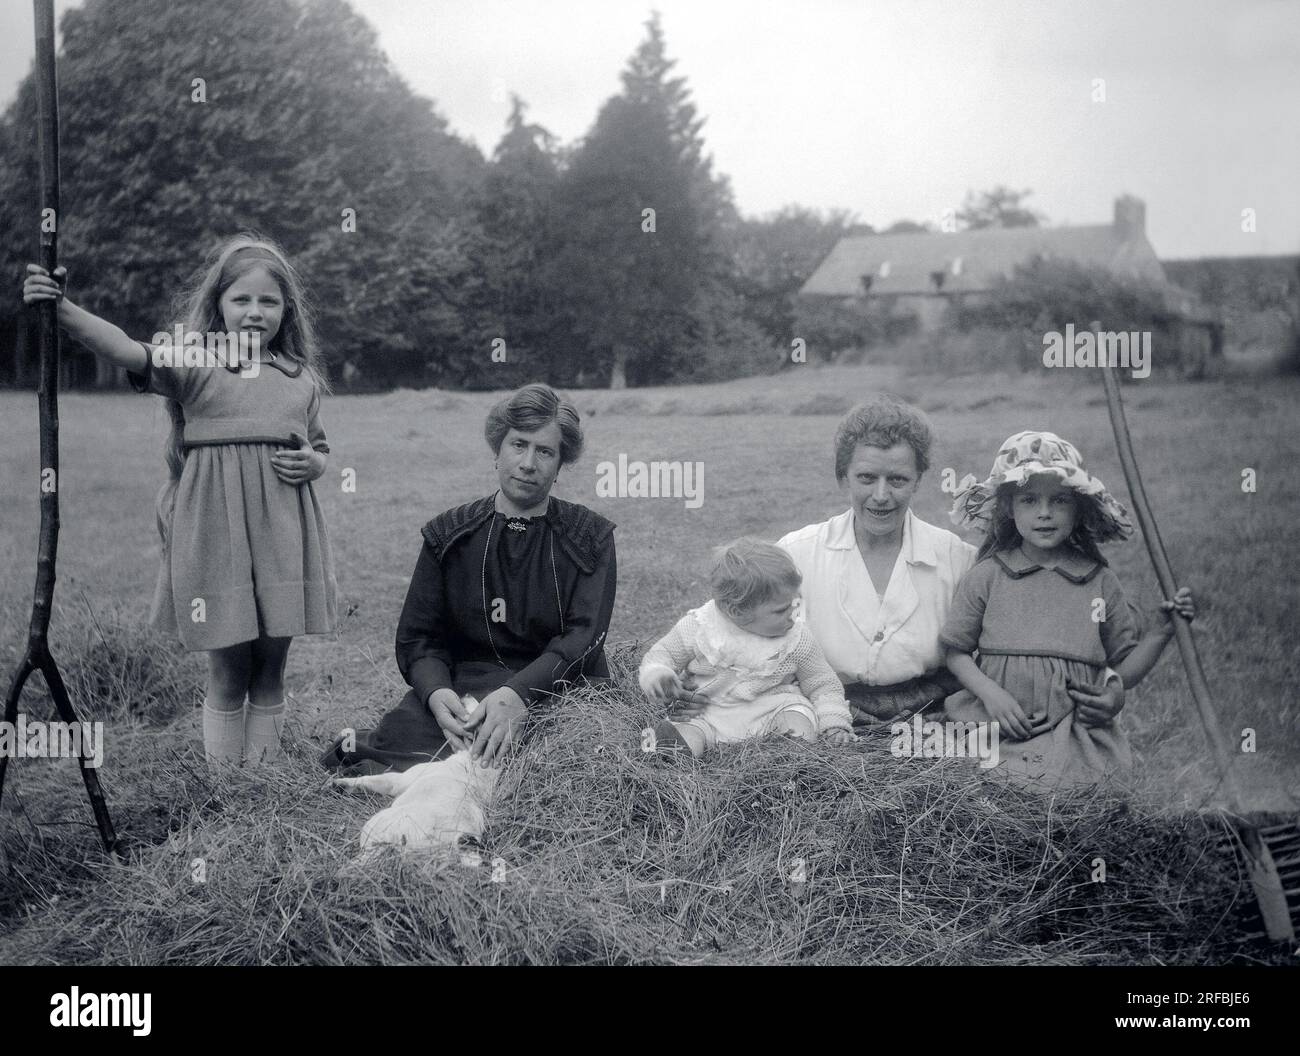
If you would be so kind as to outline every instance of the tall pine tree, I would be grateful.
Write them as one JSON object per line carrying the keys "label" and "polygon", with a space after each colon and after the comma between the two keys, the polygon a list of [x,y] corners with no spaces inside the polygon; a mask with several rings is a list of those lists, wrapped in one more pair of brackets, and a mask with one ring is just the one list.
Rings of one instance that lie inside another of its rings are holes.
{"label": "tall pine tree", "polygon": [[483,383],[499,389],[539,378],[562,383],[569,348],[559,323],[554,285],[554,260],[557,241],[555,208],[559,177],[559,157],[555,138],[542,126],[526,122],[524,101],[515,96],[505,133],[497,146],[477,204],[477,216],[483,239],[479,260],[484,277],[482,318],[487,329],[478,342],[492,350]]}
{"label": "tall pine tree", "polygon": [[723,226],[734,212],[727,183],[713,176],[700,132],[702,126],[683,78],[674,76],[657,14],[646,25],[648,32],[622,74],[623,91],[603,105],[593,128],[575,152],[561,182],[559,269],[571,333],[588,351],[587,375],[615,386],[656,383],[690,373],[708,328],[704,315],[727,267],[722,238]]}

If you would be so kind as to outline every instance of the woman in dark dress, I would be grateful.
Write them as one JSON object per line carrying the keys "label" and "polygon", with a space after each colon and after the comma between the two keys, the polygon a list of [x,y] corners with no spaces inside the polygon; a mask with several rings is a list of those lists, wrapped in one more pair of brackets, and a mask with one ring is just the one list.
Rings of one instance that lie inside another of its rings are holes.
{"label": "woman in dark dress", "polygon": [[[587,508],[549,495],[560,468],[580,456],[583,438],[577,410],[544,384],[531,384],[494,406],[486,419],[485,436],[496,457],[498,492],[442,513],[422,527],[423,543],[397,628],[396,653],[399,668],[411,691],[374,729],[340,737],[321,758],[324,766],[361,774],[406,768],[464,746],[489,766],[519,737],[528,712],[579,679],[609,676],[603,647],[616,592],[616,562],[612,523]],[[469,719],[460,699],[468,693],[484,706]]]}

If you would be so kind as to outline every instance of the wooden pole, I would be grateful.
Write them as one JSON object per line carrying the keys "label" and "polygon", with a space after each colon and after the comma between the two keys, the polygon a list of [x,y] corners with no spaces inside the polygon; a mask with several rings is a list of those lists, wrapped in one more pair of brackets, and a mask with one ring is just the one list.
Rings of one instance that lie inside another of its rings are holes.
{"label": "wooden pole", "polygon": [[[1272,939],[1289,941],[1295,937],[1284,890],[1276,865],[1256,826],[1246,819],[1241,793],[1232,764],[1232,755],[1218,717],[1191,629],[1187,621],[1175,615],[1173,621],[1175,637],[1183,662],[1194,703],[1208,738],[1232,813],[1247,853],[1247,865],[1268,935]],[[1172,599],[1177,589],[1177,584],[1140,475],[1114,369],[1103,367],[1102,374],[1108,409],[1123,472],[1128,486],[1134,509],[1163,597]],[[1100,330],[1100,324],[1093,322],[1093,332]]]}
{"label": "wooden pole", "polygon": [[[4,721],[15,724],[19,699],[27,679],[35,670],[42,673],[61,720],[72,725],[80,722],[47,642],[55,582],[59,523],[58,385],[60,362],[60,339],[55,301],[43,301],[34,307],[40,370],[38,397],[40,440],[40,521],[35,589],[26,650],[12,680],[5,703]],[[52,276],[58,265],[58,227],[61,222],[58,144],[58,121],[53,0],[34,0],[38,142],[40,165],[40,213],[38,261]],[[83,743],[78,762],[104,848],[113,853],[118,843],[95,767],[88,766]],[[0,754],[0,797],[9,758]]]}
{"label": "wooden pole", "polygon": [[[1147,497],[1136,461],[1117,380],[1109,367],[1102,371],[1111,423],[1116,439],[1122,469],[1129,489],[1137,519],[1163,596],[1172,599],[1177,589],[1177,583]],[[1175,639],[1185,667],[1193,700],[1206,733],[1233,810],[1240,806],[1240,795],[1232,765],[1231,753],[1218,719],[1189,623],[1175,616],[1173,622]]]}

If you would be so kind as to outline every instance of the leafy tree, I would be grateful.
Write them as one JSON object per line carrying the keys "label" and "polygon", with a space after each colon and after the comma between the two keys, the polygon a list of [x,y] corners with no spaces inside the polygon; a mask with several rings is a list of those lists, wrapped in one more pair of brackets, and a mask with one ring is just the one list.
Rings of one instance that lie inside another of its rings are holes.
{"label": "leafy tree", "polygon": [[576,150],[562,178],[557,274],[562,277],[571,335],[591,351],[590,374],[608,379],[610,386],[664,381],[680,372],[689,374],[703,334],[706,291],[725,280],[727,265],[722,235],[734,214],[727,181],[713,177],[700,134],[701,124],[683,78],[669,76],[675,63],[669,59],[657,14],[647,24],[647,35],[622,73],[623,91],[604,104],[590,133]]}
{"label": "leafy tree", "polygon": [[848,210],[833,210],[826,214],[797,205],[790,205],[766,217],[740,222],[735,248],[736,288],[744,299],[746,314],[777,344],[787,347],[795,334],[796,298],[800,289],[841,238],[850,233],[871,233],[869,225],[857,224]]}
{"label": "leafy tree", "polygon": [[1097,320],[1105,331],[1153,331],[1157,345],[1170,350],[1170,356],[1160,355],[1161,362],[1178,362],[1177,341],[1169,326],[1174,317],[1161,286],[1117,274],[1105,268],[1057,258],[1036,258],[1016,267],[1011,275],[999,279],[985,302],[961,308],[957,322],[962,330],[982,328],[1007,332],[1019,331],[1022,340],[1020,369],[1034,369],[1041,364],[1042,335],[1050,330],[1063,331],[1070,323],[1078,330]]}
{"label": "leafy tree", "polygon": [[1071,260],[1036,258],[1017,267],[1012,274],[996,283],[986,306],[970,311],[983,314],[982,322],[1023,327],[1048,326],[1059,330],[1071,322],[1078,328],[1098,319],[1106,330],[1139,330],[1152,327],[1169,315],[1163,290],[1153,284],[1117,274],[1105,268],[1082,264]]}
{"label": "leafy tree", "polygon": [[[457,381],[473,370],[475,351],[467,340],[480,281],[468,253],[476,236],[468,199],[482,177],[483,160],[472,147],[453,137],[428,102],[414,95],[389,67],[372,30],[343,0],[231,0],[218,6],[196,0],[92,0],[64,14],[60,76],[63,191],[62,248],[76,298],[132,333],[146,336],[172,320],[168,302],[219,238],[250,228],[278,239],[301,270],[313,292],[330,363],[351,362],[371,384]],[[4,270],[13,275],[33,253],[36,175],[33,92],[26,81],[5,118],[5,165],[0,170],[0,201],[5,202],[0,247]],[[344,231],[348,209],[355,210],[355,232]],[[15,298],[6,298],[0,312],[13,312]]]}
{"label": "leafy tree", "polygon": [[479,258],[484,280],[484,323],[489,329],[477,342],[486,350],[496,341],[505,343],[499,350],[504,359],[489,357],[493,369],[483,372],[482,381],[495,387],[513,386],[541,376],[560,384],[571,350],[564,334],[554,264],[557,241],[556,197],[558,189],[560,155],[555,137],[542,127],[525,121],[526,106],[515,96],[505,133],[497,146],[476,206],[483,242]]}
{"label": "leafy tree", "polygon": [[1014,191],[1001,184],[991,190],[978,193],[968,192],[964,201],[963,208],[955,215],[967,228],[976,229],[991,227],[1011,228],[1016,227],[1036,227],[1044,219],[1043,215],[1022,205],[1023,200],[1031,194],[1030,190]]}
{"label": "leafy tree", "polygon": [[817,297],[799,298],[795,306],[795,326],[799,335],[806,343],[807,362],[833,362],[837,355],[852,350],[863,349],[880,343],[893,334],[887,328],[893,324],[892,318],[872,310],[868,302],[855,298]]}

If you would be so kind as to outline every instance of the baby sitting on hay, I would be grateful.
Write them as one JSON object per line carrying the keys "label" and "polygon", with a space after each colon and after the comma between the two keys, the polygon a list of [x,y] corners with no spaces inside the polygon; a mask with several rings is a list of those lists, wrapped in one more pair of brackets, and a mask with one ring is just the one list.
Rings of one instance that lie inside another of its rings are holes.
{"label": "baby sitting on hay", "polygon": [[710,572],[711,601],[687,614],[646,653],[639,670],[640,687],[653,702],[670,706],[670,716],[642,733],[643,750],[698,757],[716,746],[774,733],[815,741],[819,734],[834,744],[855,740],[843,687],[807,626],[794,616],[801,575],[790,556],[776,544],[743,538],[722,549]]}

